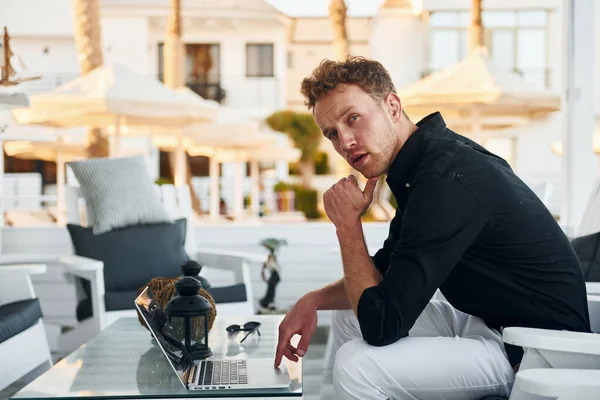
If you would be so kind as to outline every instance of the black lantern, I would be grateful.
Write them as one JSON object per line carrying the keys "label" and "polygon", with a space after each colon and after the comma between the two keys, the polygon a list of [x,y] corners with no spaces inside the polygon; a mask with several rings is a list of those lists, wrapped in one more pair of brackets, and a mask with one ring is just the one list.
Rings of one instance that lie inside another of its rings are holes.
{"label": "black lantern", "polygon": [[203,289],[209,289],[211,286],[209,282],[205,277],[199,276],[199,274],[203,266],[197,262],[193,260],[189,260],[189,261],[181,265],[182,272],[184,276],[190,276],[195,278],[199,280],[201,284]]}
{"label": "black lantern", "polygon": [[199,290],[202,286],[199,280],[190,276],[185,276],[175,283],[177,295],[168,302],[165,308],[169,324],[184,340],[184,345],[192,359],[204,359],[212,355],[212,351],[208,346],[208,321],[212,306],[206,298],[198,294]]}

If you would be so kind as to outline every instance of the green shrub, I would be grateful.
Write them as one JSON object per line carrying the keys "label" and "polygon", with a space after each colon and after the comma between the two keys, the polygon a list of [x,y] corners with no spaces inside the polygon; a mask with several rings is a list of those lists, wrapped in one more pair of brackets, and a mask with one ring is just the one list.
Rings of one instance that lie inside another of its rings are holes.
{"label": "green shrub", "polygon": [[294,205],[295,203],[295,209],[304,213],[307,219],[318,219],[322,217],[318,209],[318,193],[316,189],[302,187],[294,185],[292,189],[294,190],[295,198]]}
{"label": "green shrub", "polygon": [[168,184],[173,184],[173,182],[171,179],[164,177],[160,177],[155,180],[155,184],[159,185]]}
{"label": "green shrub", "polygon": [[299,163],[295,162],[291,163],[289,163],[288,168],[289,175],[301,175],[299,165]]}
{"label": "green shrub", "polygon": [[291,185],[283,181],[280,181],[276,183],[273,188],[274,192],[278,193],[281,192],[286,191],[291,189]]}
{"label": "green shrub", "polygon": [[325,152],[317,152],[315,155],[315,174],[320,175],[326,175],[330,173],[330,169],[329,165],[328,154]]}

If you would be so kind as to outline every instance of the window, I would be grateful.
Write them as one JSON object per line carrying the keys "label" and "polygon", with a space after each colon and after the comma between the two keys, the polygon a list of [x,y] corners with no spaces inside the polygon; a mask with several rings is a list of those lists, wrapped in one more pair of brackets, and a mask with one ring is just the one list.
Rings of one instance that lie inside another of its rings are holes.
{"label": "window", "polygon": [[[484,10],[482,14],[482,21],[486,31],[486,44],[490,50],[490,55],[496,64],[519,74],[527,81],[539,87],[547,87],[549,83],[549,72],[547,66],[547,12],[543,10],[519,10],[515,11],[493,10]],[[431,73],[458,62],[468,55],[468,28],[470,24],[470,11],[452,12],[444,11],[431,13],[429,22],[431,30],[431,42],[429,62],[430,70],[425,73]]]}
{"label": "window", "polygon": [[[218,83],[220,80],[220,44],[210,44],[192,43],[190,44],[185,44],[185,76],[186,82],[205,82]],[[158,77],[162,82],[164,73],[164,42],[158,43]]]}
{"label": "window", "polygon": [[[220,48],[220,44],[204,43],[189,43],[185,45],[185,82],[188,87],[204,98],[216,101],[220,103],[225,100],[225,92],[221,85]],[[158,43],[158,77],[162,82],[164,73],[164,43]]]}
{"label": "window", "polygon": [[246,75],[249,77],[274,77],[274,57],[273,44],[247,44],[247,70]]}

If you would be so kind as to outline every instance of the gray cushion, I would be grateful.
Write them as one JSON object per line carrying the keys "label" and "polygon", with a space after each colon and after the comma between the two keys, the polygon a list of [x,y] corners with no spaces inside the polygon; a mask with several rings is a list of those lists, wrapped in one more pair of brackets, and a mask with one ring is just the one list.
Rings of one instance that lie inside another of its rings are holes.
{"label": "gray cushion", "polygon": [[[94,235],[92,228],[69,224],[67,226],[72,242],[75,254],[102,261],[104,266],[105,293],[136,291],[151,279],[157,277],[176,277],[181,275],[181,265],[189,261],[189,257],[185,251],[184,247],[186,228],[186,219],[180,219],[172,223],[137,225],[125,228],[121,228],[99,235]],[[89,297],[89,285],[84,285],[84,289]]]}
{"label": "gray cushion", "polygon": [[66,163],[72,170],[80,185],[80,191],[86,202],[88,226],[92,226],[94,234],[98,235],[120,227],[124,227],[132,225],[172,222],[163,205],[148,172],[148,168],[143,156],[116,158],[98,158]]}
{"label": "gray cushion", "polygon": [[39,301],[36,297],[36,299],[29,299],[5,304],[0,307],[0,343],[5,341],[33,326],[42,317],[42,313]]}
{"label": "gray cushion", "polygon": [[[212,296],[216,304],[238,302],[244,302],[247,300],[245,283],[219,287],[212,287],[207,290]],[[139,290],[130,290],[132,291],[112,292],[105,292],[105,309],[108,311],[125,310],[134,309],[134,301],[139,294]],[[92,316],[92,304],[90,299],[86,299],[78,303],[76,313],[78,321],[81,321]]]}
{"label": "gray cushion", "polygon": [[217,303],[222,303],[243,302],[247,301],[246,290],[246,285],[242,283],[233,285],[218,287],[211,286],[208,291],[212,296],[216,304]]}

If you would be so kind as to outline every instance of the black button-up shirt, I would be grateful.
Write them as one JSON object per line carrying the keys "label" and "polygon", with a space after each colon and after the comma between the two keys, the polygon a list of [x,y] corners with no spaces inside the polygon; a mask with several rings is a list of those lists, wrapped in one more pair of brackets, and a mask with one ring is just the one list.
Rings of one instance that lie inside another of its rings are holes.
{"label": "black button-up shirt", "polygon": [[391,223],[388,237],[381,248],[372,258],[383,278],[380,284],[365,290],[359,300],[357,314],[363,336],[368,343],[378,346],[389,344],[405,337],[438,288],[456,309],[480,317],[492,328],[517,326],[590,332],[585,283],[579,262],[567,238],[551,214],[530,188],[517,177],[505,161],[472,141],[448,129],[439,113],[434,113],[420,121],[417,129],[408,139],[391,165],[387,181],[398,203],[396,214]]}

